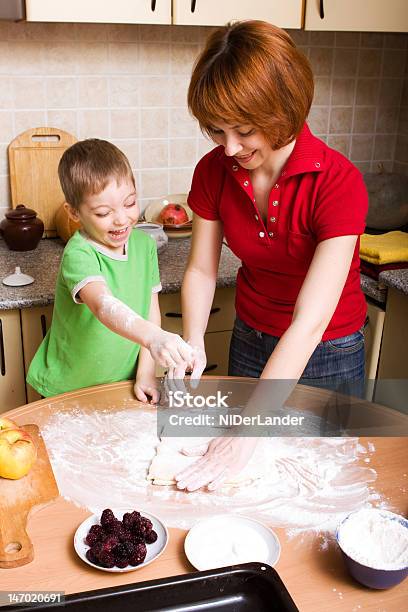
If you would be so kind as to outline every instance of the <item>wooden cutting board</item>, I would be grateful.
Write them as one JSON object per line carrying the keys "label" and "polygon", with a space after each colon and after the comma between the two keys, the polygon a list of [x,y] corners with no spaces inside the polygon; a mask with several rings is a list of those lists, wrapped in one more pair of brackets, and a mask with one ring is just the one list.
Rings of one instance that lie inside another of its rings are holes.
{"label": "wooden cutting board", "polygon": [[76,142],[76,138],[72,134],[56,128],[46,127],[40,127],[27,130],[15,138],[8,147],[12,204],[13,209],[21,203],[37,212],[40,219],[44,222],[45,236],[50,237],[56,237],[55,213],[64,201],[64,196],[60,186],[57,169],[61,156],[67,148]]}
{"label": "wooden cutting board", "polygon": [[33,545],[26,531],[27,521],[31,512],[47,505],[58,497],[59,493],[46,448],[37,425],[26,425],[21,427],[32,436],[37,447],[37,459],[29,473],[21,479],[13,480],[0,478],[0,568],[14,568],[31,562],[34,557]]}

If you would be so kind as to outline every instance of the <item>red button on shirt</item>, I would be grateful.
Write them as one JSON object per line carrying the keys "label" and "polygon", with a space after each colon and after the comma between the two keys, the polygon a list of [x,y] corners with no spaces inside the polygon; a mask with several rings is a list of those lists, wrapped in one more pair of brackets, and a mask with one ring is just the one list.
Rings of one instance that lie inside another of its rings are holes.
{"label": "red button on shirt", "polygon": [[[226,239],[231,249],[242,262],[237,278],[236,307],[238,316],[252,328],[280,337],[290,325],[296,301],[318,243],[329,238],[345,235],[359,235],[364,232],[368,202],[366,189],[361,174],[349,160],[312,135],[306,123],[280,176],[270,193],[266,226],[262,221],[255,204],[249,172],[236,164],[235,160],[226,156],[222,146],[215,148],[200,160],[195,170],[188,202],[193,211],[206,220],[222,220]],[[345,286],[334,314],[323,336],[323,340],[337,338],[354,332],[363,325],[366,313],[365,299],[360,287],[358,239]]]}

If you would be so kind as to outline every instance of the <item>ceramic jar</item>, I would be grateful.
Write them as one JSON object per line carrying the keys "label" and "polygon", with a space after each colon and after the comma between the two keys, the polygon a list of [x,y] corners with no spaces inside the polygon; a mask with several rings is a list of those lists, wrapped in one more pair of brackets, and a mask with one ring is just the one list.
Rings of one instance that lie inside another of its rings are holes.
{"label": "ceramic jar", "polygon": [[15,209],[10,211],[5,214],[5,218],[0,222],[0,231],[9,249],[16,251],[27,251],[35,249],[40,241],[44,231],[44,225],[41,219],[37,218],[37,214],[34,210],[27,208],[23,205],[18,205]]}

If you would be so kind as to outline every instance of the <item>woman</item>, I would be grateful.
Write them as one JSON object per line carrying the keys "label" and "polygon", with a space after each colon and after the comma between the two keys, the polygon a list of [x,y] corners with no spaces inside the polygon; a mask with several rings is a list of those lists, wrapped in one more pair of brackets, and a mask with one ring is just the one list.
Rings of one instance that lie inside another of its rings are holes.
{"label": "woman", "polygon": [[[368,204],[366,191],[360,172],[343,156],[312,135],[305,121],[311,106],[313,94],[313,77],[309,63],[286,32],[266,22],[248,21],[222,27],[212,34],[194,68],[188,94],[188,106],[202,128],[218,146],[201,159],[195,170],[188,202],[194,213],[192,246],[182,289],[184,337],[196,348],[195,375],[200,375],[205,362],[204,335],[213,298],[223,236],[242,263],[238,274],[236,292],[236,317],[230,349],[229,375],[291,380],[326,386],[352,380],[359,388],[364,382],[364,340],[362,329],[366,314],[366,306],[359,279],[359,236],[364,230]],[[220,485],[227,475],[239,471],[248,460],[256,443],[253,439],[219,438],[211,442],[204,456],[177,477],[179,487],[193,490],[206,484],[211,490]]]}

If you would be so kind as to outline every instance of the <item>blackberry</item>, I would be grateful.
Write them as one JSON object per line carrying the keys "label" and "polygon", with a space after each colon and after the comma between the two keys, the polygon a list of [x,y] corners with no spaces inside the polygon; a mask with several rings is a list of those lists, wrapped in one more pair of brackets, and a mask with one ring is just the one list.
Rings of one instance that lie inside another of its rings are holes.
{"label": "blackberry", "polygon": [[108,552],[102,552],[99,556],[99,564],[103,567],[110,568],[114,567],[115,563],[114,557],[112,553]]}
{"label": "blackberry", "polygon": [[132,530],[134,523],[138,521],[140,517],[140,513],[138,511],[134,511],[130,513],[125,513],[122,520],[124,527],[129,530]]}
{"label": "blackberry", "polygon": [[104,552],[110,552],[115,546],[119,544],[119,539],[117,536],[113,535],[108,535],[104,541],[103,540],[102,548]]}
{"label": "blackberry", "polygon": [[101,525],[105,528],[106,527],[113,522],[117,520],[114,515],[111,509],[105,509],[102,513],[100,520]]}
{"label": "blackberry", "polygon": [[154,543],[157,539],[158,538],[157,533],[153,530],[150,531],[150,532],[146,534],[145,538],[145,542],[148,544],[150,544]]}
{"label": "blackberry", "polygon": [[86,557],[90,562],[94,564],[98,564],[98,560],[97,559],[94,555],[91,548],[89,548],[86,552]]}
{"label": "blackberry", "polygon": [[104,525],[104,530],[106,534],[108,534],[117,535],[122,528],[123,530],[123,527],[122,522],[115,518],[114,519]]}
{"label": "blackberry", "polygon": [[147,551],[145,543],[141,543],[136,545],[134,554],[129,558],[129,564],[133,566],[136,566],[142,563],[145,559]]}
{"label": "blackberry", "polygon": [[147,537],[145,536],[152,531],[153,525],[151,521],[145,517],[141,517],[139,521],[138,526],[137,533],[143,536],[143,537]]}
{"label": "blackberry", "polygon": [[92,547],[96,542],[100,541],[105,537],[105,533],[102,527],[101,526],[96,524],[97,525],[92,525],[85,539],[85,543]]}
{"label": "blackberry", "polygon": [[[128,563],[128,553],[126,545],[122,543],[118,543],[113,549],[112,552],[114,556],[115,562],[115,564],[119,567],[124,567],[129,564]],[[124,565],[121,564],[124,563]]]}
{"label": "blackberry", "polygon": [[115,533],[116,537],[118,538],[120,542],[126,542],[131,540],[132,538],[132,533],[128,530],[122,525],[121,526]]}

